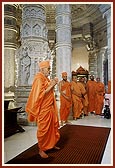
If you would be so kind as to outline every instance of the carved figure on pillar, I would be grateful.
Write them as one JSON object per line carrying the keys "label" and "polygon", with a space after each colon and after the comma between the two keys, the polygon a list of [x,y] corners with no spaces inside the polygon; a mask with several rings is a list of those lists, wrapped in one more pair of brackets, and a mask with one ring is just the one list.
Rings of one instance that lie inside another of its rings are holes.
{"label": "carved figure on pillar", "polygon": [[45,42],[43,46],[44,59],[45,60],[49,59],[50,61],[51,57],[51,51],[48,45],[48,42]]}
{"label": "carved figure on pillar", "polygon": [[26,48],[22,48],[22,55],[21,62],[21,66],[22,74],[21,72],[22,76],[22,81],[24,85],[27,85],[28,84],[28,80],[30,76],[30,71],[31,59],[28,54],[27,47]]}

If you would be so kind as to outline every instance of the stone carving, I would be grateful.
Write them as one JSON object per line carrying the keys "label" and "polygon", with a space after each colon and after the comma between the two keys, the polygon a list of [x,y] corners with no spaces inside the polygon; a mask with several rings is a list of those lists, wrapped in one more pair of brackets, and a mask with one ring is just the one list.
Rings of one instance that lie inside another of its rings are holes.
{"label": "stone carving", "polygon": [[33,26],[33,29],[34,35],[41,36],[41,27],[37,24]]}
{"label": "stone carving", "polygon": [[44,59],[51,59],[51,51],[48,45],[48,42],[45,42],[43,45],[43,54],[44,52],[43,56],[44,54]]}
{"label": "stone carving", "polygon": [[33,6],[29,6],[29,10],[28,7],[24,6],[23,11],[23,18],[25,18],[23,19],[32,17],[37,18],[43,18],[41,19],[46,20],[46,18],[45,14],[44,9],[41,8],[41,6],[39,6],[40,8]]}
{"label": "stone carving", "polygon": [[28,36],[30,33],[30,27],[27,23],[24,27],[24,34]]}
{"label": "stone carving", "polygon": [[36,11],[37,10],[33,9],[31,11],[31,16],[36,16]]}
{"label": "stone carving", "polygon": [[30,16],[30,12],[28,8],[25,12],[25,16]]}
{"label": "stone carving", "polygon": [[28,80],[30,76],[30,71],[31,59],[28,54],[28,53],[27,49],[28,51],[27,46],[26,48],[22,48],[22,57],[20,61],[21,61],[21,68],[22,74],[21,72],[22,76],[22,81],[24,85],[27,85],[28,84]]}
{"label": "stone carving", "polygon": [[43,38],[44,36],[47,40],[47,37],[48,31],[46,27],[44,27],[43,30]]}

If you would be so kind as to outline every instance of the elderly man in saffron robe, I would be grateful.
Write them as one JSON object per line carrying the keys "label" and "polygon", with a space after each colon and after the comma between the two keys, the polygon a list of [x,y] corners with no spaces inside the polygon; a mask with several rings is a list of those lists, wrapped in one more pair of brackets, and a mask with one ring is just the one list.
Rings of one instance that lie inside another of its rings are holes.
{"label": "elderly man in saffron robe", "polygon": [[100,79],[98,76],[96,79],[97,83],[96,84],[96,90],[95,105],[95,114],[97,115],[101,115],[102,113],[102,111],[104,103],[105,88],[105,87],[103,83],[99,81],[101,80]]}
{"label": "elderly man in saffron robe", "polygon": [[[79,82],[77,82],[77,77],[78,76],[74,75],[72,77],[71,87],[72,95],[72,99],[73,107],[72,105],[73,109],[72,107],[73,113],[73,119],[75,120],[81,118],[82,113],[83,109],[83,103],[82,99],[83,97],[86,98],[85,95],[86,95],[86,91],[83,85],[84,84],[82,84]],[[86,100],[87,102],[87,99]]]}
{"label": "elderly man in saffron robe", "polygon": [[28,114],[28,119],[30,122],[35,121],[36,121],[38,126],[37,135],[38,143],[39,153],[42,158],[47,158],[48,156],[45,151],[52,148],[58,149],[60,148],[56,146],[56,144],[60,138],[60,134],[58,129],[59,127],[58,112],[54,95],[54,89],[53,91],[54,86],[58,83],[58,79],[56,78],[50,81],[48,77],[50,73],[50,64],[49,60],[47,60],[39,63],[40,72],[38,72],[35,76],[32,86],[32,88],[29,95],[25,110]]}
{"label": "elderly man in saffron robe", "polygon": [[64,79],[60,81],[59,84],[60,100],[60,114],[61,126],[63,126],[65,120],[65,123],[69,123],[68,121],[68,117],[70,113],[72,103],[71,98],[71,84],[67,79],[67,72],[62,72],[62,77]]}

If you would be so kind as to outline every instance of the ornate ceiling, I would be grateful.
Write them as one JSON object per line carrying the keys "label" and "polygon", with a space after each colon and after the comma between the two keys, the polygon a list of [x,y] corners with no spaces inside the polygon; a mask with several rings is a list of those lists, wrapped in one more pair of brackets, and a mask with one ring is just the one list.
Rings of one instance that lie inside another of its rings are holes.
{"label": "ornate ceiling", "polygon": [[[82,27],[82,25],[87,23],[90,22],[98,22],[102,15],[100,11],[99,10],[99,4],[71,4],[71,9],[72,13],[71,11],[72,17],[72,26],[73,28]],[[44,5],[46,6],[47,24],[48,26],[53,29],[55,25],[55,5],[51,4]]]}
{"label": "ornate ceiling", "polygon": [[[98,32],[100,28],[104,30],[106,33],[106,20],[107,19],[103,18],[103,14],[101,13],[99,8],[101,4],[77,4],[73,3],[75,4],[70,4],[71,6],[71,12],[72,20],[71,18],[72,26],[72,42],[75,42],[77,40],[83,39],[82,32],[83,34],[83,28],[85,32],[86,30],[87,32],[88,26],[92,25],[93,29],[93,34],[95,34],[96,36],[96,38],[98,38],[97,36]],[[49,32],[48,35],[48,39],[50,40],[54,40],[55,42],[55,5],[53,4],[45,4],[46,8],[46,21]],[[95,39],[97,44],[100,39]],[[101,38],[101,30],[100,32],[100,36],[99,38]]]}

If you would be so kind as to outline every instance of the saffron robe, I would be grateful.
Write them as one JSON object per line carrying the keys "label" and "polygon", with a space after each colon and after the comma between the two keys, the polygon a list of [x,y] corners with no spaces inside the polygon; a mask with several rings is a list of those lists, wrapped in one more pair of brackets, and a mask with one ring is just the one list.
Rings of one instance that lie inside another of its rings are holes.
{"label": "saffron robe", "polygon": [[[61,93],[60,96],[60,120],[63,121],[67,121],[68,117],[70,113],[70,110],[72,105],[72,101],[70,99],[70,101],[65,98]],[[67,81],[66,82],[65,81],[63,85],[61,82],[61,92],[63,92],[67,97],[71,97],[71,83]]]}
{"label": "saffron robe", "polygon": [[83,86],[85,90],[85,93],[82,99],[83,105],[83,110],[84,114],[88,115],[88,105],[89,101],[88,103],[88,98],[86,90],[86,84],[82,82],[80,82]]}
{"label": "saffron robe", "polygon": [[73,117],[78,118],[79,118],[82,112],[83,108],[82,95],[84,95],[86,92],[84,87],[80,82],[76,82],[72,81],[71,84],[71,90],[75,92],[76,93],[75,95],[72,91],[72,105]]}
{"label": "saffron robe", "polygon": [[89,80],[86,84],[86,89],[88,97],[88,103],[89,101],[88,108],[88,112],[92,112],[95,111],[95,103],[96,89],[96,81],[93,81]]}
{"label": "saffron robe", "polygon": [[104,100],[105,88],[104,84],[101,82],[97,82],[96,85],[96,91],[95,104],[95,112],[98,116],[99,115],[103,112],[102,111],[104,103]]}
{"label": "saffron robe", "polygon": [[111,80],[109,80],[108,83],[108,89],[107,93],[110,94],[111,94]]}
{"label": "saffron robe", "polygon": [[60,134],[58,129],[59,127],[58,112],[55,98],[53,89],[49,91],[49,92],[45,94],[45,91],[50,83],[50,80],[46,77],[40,72],[41,73],[36,74],[36,75],[33,82],[31,91],[27,102],[25,111],[28,113],[28,120],[31,121],[36,121],[38,126],[37,135],[38,142],[38,146],[41,150],[45,151],[49,149],[53,148],[58,141],[60,137]]}

